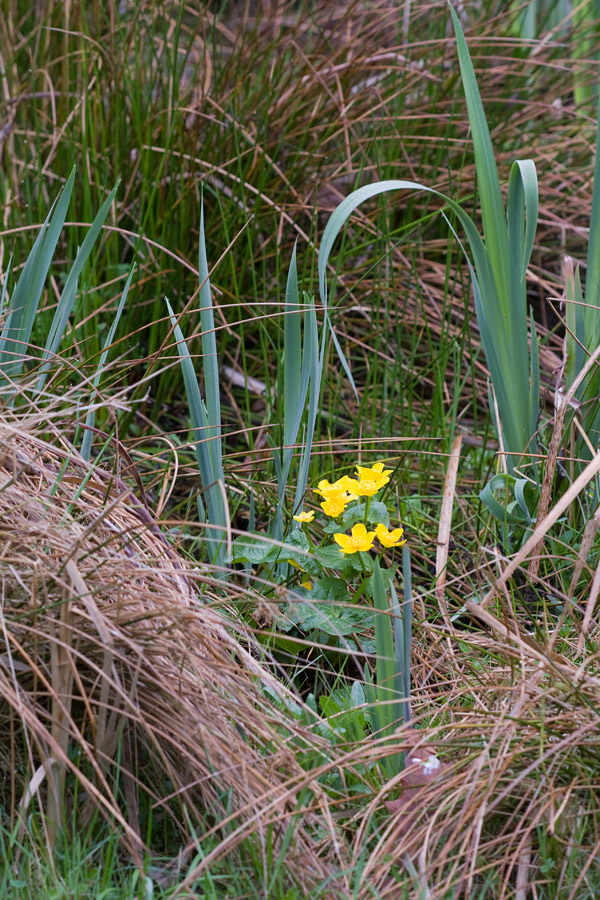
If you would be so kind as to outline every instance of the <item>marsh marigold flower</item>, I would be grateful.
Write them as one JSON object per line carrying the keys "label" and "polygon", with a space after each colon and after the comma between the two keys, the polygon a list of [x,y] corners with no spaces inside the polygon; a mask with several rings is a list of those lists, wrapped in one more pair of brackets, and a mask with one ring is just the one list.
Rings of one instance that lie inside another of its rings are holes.
{"label": "marsh marigold flower", "polygon": [[309,523],[313,521],[314,517],[314,510],[309,512],[302,512],[297,515],[294,515],[293,518],[296,521],[302,523]]}
{"label": "marsh marigold flower", "polygon": [[346,494],[341,492],[328,494],[325,500],[320,504],[325,514],[333,518],[337,518],[344,510],[351,498]]}
{"label": "marsh marigold flower", "polygon": [[373,496],[384,486],[389,482],[389,478],[380,476],[379,478],[371,479],[349,479],[350,482],[349,489],[355,497],[369,497]]}
{"label": "marsh marigold flower", "polygon": [[393,469],[384,469],[384,463],[379,462],[370,467],[362,467],[357,465],[356,469],[361,480],[377,480],[386,477],[386,484],[389,480],[388,476],[392,473]]}
{"label": "marsh marigold flower", "polygon": [[389,474],[393,471],[390,469],[386,470],[383,463],[376,463],[373,467],[369,468],[360,466],[356,467],[359,478],[355,479],[347,478],[346,483],[346,489],[357,497],[372,497],[383,487],[389,483]]}
{"label": "marsh marigold flower", "polygon": [[[330,483],[325,479],[320,481],[317,489],[314,489],[314,492],[319,493],[325,500],[332,496],[340,494],[344,495],[348,492],[350,483],[354,483],[354,480],[349,478],[348,476],[344,476],[334,483]],[[351,492],[347,499],[347,502],[356,499],[356,496],[352,496]]]}
{"label": "marsh marigold flower", "polygon": [[337,482],[333,483],[329,483],[327,479],[323,479],[318,484],[318,488],[313,490],[325,498],[329,495],[339,493],[346,489]]}
{"label": "marsh marigold flower", "polygon": [[370,550],[373,546],[375,536],[375,532],[367,532],[365,524],[359,523],[353,526],[351,536],[341,533],[337,533],[333,535],[335,541],[340,547],[342,553],[349,554]]}
{"label": "marsh marigold flower", "polygon": [[378,524],[376,527],[376,534],[379,541],[384,547],[389,548],[403,545],[407,540],[402,538],[404,532],[402,528],[398,528],[391,531],[383,524]]}

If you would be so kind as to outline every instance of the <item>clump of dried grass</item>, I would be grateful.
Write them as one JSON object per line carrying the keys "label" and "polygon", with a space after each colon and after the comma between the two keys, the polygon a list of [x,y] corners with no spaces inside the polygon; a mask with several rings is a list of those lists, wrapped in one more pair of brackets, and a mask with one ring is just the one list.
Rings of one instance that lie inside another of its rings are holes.
{"label": "clump of dried grass", "polygon": [[[421,648],[424,657],[414,672],[417,687],[412,703],[421,722],[418,747],[438,754],[442,764],[438,777],[408,792],[408,802],[401,803],[371,844],[369,858],[362,872],[360,897],[397,898],[401,884],[406,897],[498,898],[544,896],[581,897],[589,877],[597,879],[600,825],[597,798],[597,762],[600,751],[600,717],[597,706],[598,680],[586,665],[557,669],[522,644],[500,634],[452,632],[426,625]],[[404,780],[403,773],[374,796],[353,839],[356,854],[362,848],[373,816]],[[399,735],[398,749],[414,747],[416,733]],[[547,848],[551,843],[556,864],[549,877],[542,864],[551,854]]]}
{"label": "clump of dried grass", "polygon": [[[175,552],[147,509],[115,474],[85,462],[66,438],[72,423],[66,414],[36,416],[3,411],[0,417],[0,507],[2,616],[0,670],[0,778],[3,805],[11,810],[13,822],[35,803],[43,809],[49,844],[53,844],[63,811],[75,802],[81,804],[80,817],[93,805],[118,824],[129,850],[139,859],[144,845],[136,811],[142,793],[157,807],[170,808],[186,842],[184,822],[214,821],[216,829],[230,813],[229,836],[218,851],[224,853],[254,831],[262,835],[270,822],[283,835],[308,779],[288,746],[293,737],[307,746],[316,739],[302,731],[282,707],[269,702],[264,687],[283,698],[284,689],[260,661],[251,637],[210,606],[210,575],[194,570]],[[300,820],[286,858],[287,868],[307,890],[330,873],[333,860],[323,846],[339,846],[336,840],[318,843],[311,837],[315,822],[330,823],[325,798],[312,787],[313,811]],[[79,783],[79,801],[68,787]]]}

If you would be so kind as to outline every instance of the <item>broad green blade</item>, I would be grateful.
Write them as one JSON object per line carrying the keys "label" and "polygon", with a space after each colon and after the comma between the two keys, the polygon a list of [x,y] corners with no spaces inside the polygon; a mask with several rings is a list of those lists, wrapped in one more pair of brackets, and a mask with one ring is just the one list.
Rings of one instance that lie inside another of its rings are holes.
{"label": "broad green blade", "polygon": [[11,298],[6,322],[0,337],[0,387],[8,379],[15,380],[21,373],[30,340],[33,324],[38,308],[43,288],[66,217],[75,179],[75,169],[73,169],[50,212],[29,254]]}
{"label": "broad green blade", "polygon": [[284,310],[284,334],[283,363],[279,370],[283,370],[283,447],[281,453],[281,463],[277,472],[279,503],[277,513],[277,533],[271,535],[278,538],[283,528],[283,507],[286,488],[293,456],[293,446],[296,441],[301,419],[304,412],[308,382],[303,383],[302,374],[302,351],[301,312],[300,308],[295,243],[287,279]]}
{"label": "broad green blade", "polygon": [[221,568],[225,563],[225,532],[229,518],[227,512],[221,486],[225,484],[222,466],[217,469],[215,461],[221,455],[210,451],[211,442],[220,442],[220,437],[214,440],[214,430],[200,392],[192,359],[189,353],[183,334],[167,298],[165,298],[177,345],[188,404],[198,465],[208,507],[208,523],[219,527],[206,529],[205,542],[210,560]]}
{"label": "broad green blade", "polygon": [[[585,363],[586,353],[585,319],[583,294],[581,284],[579,263],[574,266],[572,258],[567,257],[564,264],[565,270],[565,314],[566,328],[565,341],[566,351],[565,382],[568,389],[570,387]],[[582,398],[585,385],[577,391],[577,398]]]}
{"label": "broad green blade", "polygon": [[474,149],[485,245],[488,252],[501,304],[509,304],[509,282],[507,265],[508,255],[508,241],[506,221],[495,157],[476,79],[461,24],[451,4],[449,4],[457,41],[457,47],[462,79],[465,94]]}
{"label": "broad green blade", "polygon": [[[528,317],[526,287],[526,272],[530,259],[537,227],[538,209],[538,193],[537,176],[534,163],[530,160],[520,160],[515,162],[511,168],[508,191],[507,212],[509,243],[509,261],[510,295],[508,309],[507,331],[510,336],[514,374],[517,385],[527,384],[529,377],[527,334]],[[538,401],[536,396],[535,417],[537,421],[537,405]]]}
{"label": "broad green blade", "polygon": [[326,343],[327,329],[323,327],[320,352],[319,350],[317,321],[313,302],[312,309],[308,309],[305,315],[305,338],[303,354],[303,367],[306,371],[309,382],[309,395],[306,431],[303,449],[299,467],[294,505],[295,510],[299,508],[306,489],[316,422],[318,413]]}
{"label": "broad green blade", "polygon": [[587,260],[587,267],[585,283],[585,300],[587,305],[584,310],[585,346],[590,352],[594,351],[600,342],[600,102],[598,108],[595,163],[594,168],[594,179]]}
{"label": "broad green blade", "polygon": [[386,722],[388,730],[394,721],[394,705],[391,701],[395,700],[394,685],[396,672],[392,621],[385,587],[379,563],[376,558],[373,568],[373,594],[374,606],[378,614],[375,620],[375,632],[377,659],[376,665],[377,681],[377,696],[378,702],[382,703],[382,717]]}
{"label": "broad green blade", "polygon": [[283,411],[284,425],[284,444],[288,446],[294,443],[297,433],[294,426],[298,416],[298,409],[300,396],[302,357],[301,324],[296,256],[296,242],[293,249],[287,281],[284,312],[283,385],[284,407]]}
{"label": "broad green blade", "polygon": [[74,263],[70,270],[50,328],[43,356],[44,363],[37,381],[35,390],[40,393],[43,389],[50,365],[50,360],[55,356],[61,341],[76,298],[78,280],[89,257],[107,216],[119,185],[118,181],[94,219],[78,252]]}
{"label": "broad green blade", "polygon": [[516,160],[512,165],[510,174],[507,207],[507,214],[511,264],[511,271],[513,262],[519,262],[518,276],[520,280],[524,280],[531,256],[537,229],[539,202],[539,194],[536,168],[533,159]]}
{"label": "broad green blade", "polygon": [[530,448],[532,451],[536,451],[537,443],[536,434],[538,426],[539,411],[540,385],[539,350],[537,335],[533,313],[530,314],[530,335],[531,343],[530,366],[530,400],[529,407],[530,413],[529,432],[531,441]]}
{"label": "broad green blade", "polygon": [[[411,655],[413,602],[412,597],[412,571],[410,550],[407,542],[402,548],[403,594],[404,669],[405,673],[405,681],[403,687],[404,696],[410,700],[411,690]],[[404,706],[405,722],[410,720],[410,702],[406,702]]]}
{"label": "broad green blade", "polygon": [[220,399],[220,387],[217,348],[212,297],[206,251],[203,200],[201,206],[199,244],[199,276],[201,286],[199,296],[202,337],[202,361],[208,418],[211,425],[211,435],[212,439],[209,445],[209,452],[213,458],[213,465],[216,472],[222,472],[221,418]]}

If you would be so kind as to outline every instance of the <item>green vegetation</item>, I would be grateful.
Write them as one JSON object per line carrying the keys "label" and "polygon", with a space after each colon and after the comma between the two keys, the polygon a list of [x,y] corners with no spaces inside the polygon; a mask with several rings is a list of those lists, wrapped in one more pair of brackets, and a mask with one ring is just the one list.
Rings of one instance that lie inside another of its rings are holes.
{"label": "green vegetation", "polygon": [[0,276],[0,516],[2,605],[0,663],[0,898],[356,898],[584,899],[600,892],[598,597],[600,592],[599,517],[600,164],[597,99],[600,22],[595,4],[424,4],[289,2],[59,4],[10,0],[0,23]]}

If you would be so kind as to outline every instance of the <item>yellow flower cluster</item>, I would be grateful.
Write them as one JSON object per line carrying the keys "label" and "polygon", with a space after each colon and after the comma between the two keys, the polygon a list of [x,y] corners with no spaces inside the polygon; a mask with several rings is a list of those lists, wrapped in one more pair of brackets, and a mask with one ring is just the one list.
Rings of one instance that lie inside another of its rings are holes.
{"label": "yellow flower cluster", "polygon": [[[325,479],[321,480],[314,492],[320,495],[323,499],[320,505],[326,515],[333,518],[340,517],[348,504],[362,497],[371,498],[382,488],[389,483],[392,469],[386,469],[384,462],[377,462],[371,467],[356,466],[356,477],[345,476],[332,483]],[[367,531],[365,524],[359,523],[353,526],[351,535],[339,533],[334,534],[334,539],[343,553],[348,554],[371,550],[376,537],[384,549],[400,546],[406,542],[403,538],[403,528],[398,528],[391,531],[383,524],[378,524],[374,531]],[[308,524],[314,520],[314,511],[300,513],[292,517],[299,523]],[[371,500],[367,499],[367,508]]]}
{"label": "yellow flower cluster", "polygon": [[325,514],[333,518],[337,518],[349,503],[361,497],[372,497],[389,482],[390,469],[385,469],[383,463],[377,463],[371,468],[357,466],[358,479],[345,476],[331,484],[326,480],[322,480],[315,491],[324,498],[321,506]]}
{"label": "yellow flower cluster", "polygon": [[372,549],[376,535],[379,541],[384,547],[389,548],[403,545],[407,540],[402,540],[403,530],[401,527],[390,532],[384,524],[377,524],[375,531],[367,532],[365,524],[359,523],[353,526],[351,536],[341,533],[337,533],[333,536],[335,541],[340,547],[341,552],[348,554]]}

